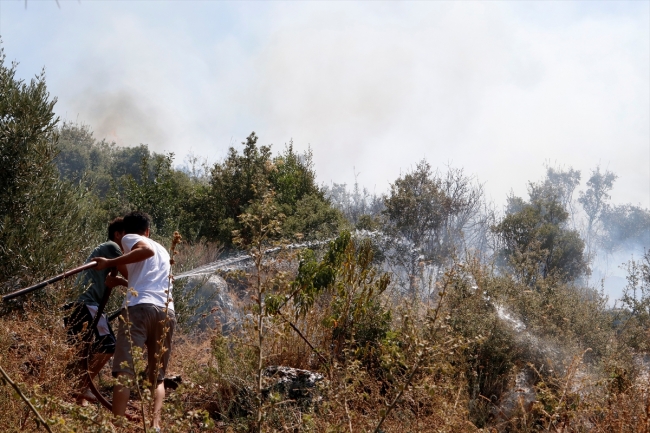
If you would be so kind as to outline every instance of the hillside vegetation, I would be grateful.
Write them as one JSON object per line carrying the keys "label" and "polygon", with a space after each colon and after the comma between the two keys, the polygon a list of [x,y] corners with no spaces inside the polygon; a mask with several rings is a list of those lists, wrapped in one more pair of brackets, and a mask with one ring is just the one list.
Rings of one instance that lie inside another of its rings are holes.
{"label": "hillside vegetation", "polygon": [[[0,154],[5,172],[0,178],[0,294],[6,294],[83,263],[91,249],[104,240],[107,221],[137,208],[153,218],[153,238],[169,246],[176,231],[183,236],[173,268],[175,275],[222,258],[248,254],[247,264],[215,273],[228,287],[199,298],[208,289],[189,289],[185,278],[175,282],[174,293],[181,329],[176,335],[169,374],[180,376],[180,386],[168,393],[163,416],[165,431],[472,432],[628,432],[647,431],[650,425],[650,379],[648,361],[650,322],[650,253],[627,263],[628,284],[615,307],[599,288],[588,285],[596,258],[649,245],[650,211],[633,205],[612,205],[610,194],[617,175],[596,167],[581,190],[581,173],[571,168],[548,167],[545,178],[528,184],[528,197],[509,196],[505,210],[497,211],[484,197],[481,182],[459,168],[434,169],[431,161],[420,161],[394,181],[386,195],[372,195],[358,185],[318,185],[311,152],[298,153],[291,142],[279,150],[263,144],[254,132],[214,165],[190,154],[179,166],[175,155],[154,153],[144,144],[124,148],[93,136],[90,126],[61,122],[54,113],[56,99],[47,92],[44,74],[24,83],[1,54],[0,59]],[[101,406],[80,407],[74,403],[70,365],[76,354],[67,344],[61,307],[76,296],[75,282],[69,279],[0,306],[0,423],[5,431],[36,431],[46,428],[36,417],[37,411],[51,431],[72,432],[144,431],[142,421],[118,422]],[[298,390],[283,388],[268,368],[280,365],[319,373],[316,386]],[[228,295],[235,315],[232,324],[220,322],[214,297]],[[145,386],[131,405],[150,414],[151,400]],[[108,369],[98,383],[107,396],[112,384]],[[115,292],[110,306],[120,304],[122,294]],[[31,410],[16,389],[34,406]]]}

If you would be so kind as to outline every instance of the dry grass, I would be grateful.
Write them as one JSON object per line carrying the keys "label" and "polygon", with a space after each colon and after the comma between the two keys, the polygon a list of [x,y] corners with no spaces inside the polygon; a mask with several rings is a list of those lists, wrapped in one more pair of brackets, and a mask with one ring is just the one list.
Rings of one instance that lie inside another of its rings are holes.
{"label": "dry grass", "polygon": [[[648,431],[650,378],[642,357],[620,342],[597,302],[585,302],[585,295],[561,284],[544,286],[527,293],[513,282],[470,260],[462,272],[449,276],[449,293],[443,300],[440,321],[431,321],[431,302],[397,302],[378,293],[376,311],[369,307],[356,325],[342,350],[334,350],[338,341],[335,333],[336,293],[323,291],[306,314],[298,314],[289,303],[281,315],[265,316],[265,365],[283,365],[320,372],[324,377],[317,392],[320,402],[305,406],[273,394],[263,402],[263,431],[364,432],[374,431],[389,403],[395,399],[416,363],[422,363],[380,429],[385,432],[534,432],[631,432]],[[190,335],[177,332],[168,374],[182,376],[182,386],[168,393],[162,420],[168,431],[248,431],[255,425],[256,393],[255,328],[246,319],[238,331],[225,336],[217,329]],[[53,431],[118,432],[142,431],[142,424],[130,423],[112,426],[109,412],[96,406],[78,407],[70,397],[75,381],[67,367],[74,359],[74,351],[66,345],[61,312],[51,306],[62,305],[71,295],[70,281],[47,290],[48,295],[0,317],[0,364],[33,402]],[[8,385],[0,387],[0,423],[5,431],[39,431],[34,416]],[[525,319],[538,344],[562,346],[555,359],[543,358],[549,353],[531,348],[531,341],[514,332],[484,297],[487,292],[493,302],[503,302],[515,316]],[[525,368],[532,372],[529,385],[532,401],[525,400],[515,381],[515,374]],[[383,310],[391,313],[388,328],[373,335],[373,321]],[[505,391],[514,393],[516,405],[506,413],[500,409]],[[205,251],[183,252],[194,262],[215,253],[203,245]],[[103,374],[104,389],[110,396],[108,366]],[[281,272],[295,272],[295,267],[284,267]],[[241,303],[247,301],[246,291],[242,291]],[[587,345],[593,345],[593,350],[585,352]]]}

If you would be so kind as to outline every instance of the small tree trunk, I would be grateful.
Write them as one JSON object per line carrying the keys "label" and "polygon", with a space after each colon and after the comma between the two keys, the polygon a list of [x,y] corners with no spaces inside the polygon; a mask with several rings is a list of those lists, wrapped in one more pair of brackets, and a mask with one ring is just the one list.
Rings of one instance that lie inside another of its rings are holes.
{"label": "small tree trunk", "polygon": [[256,285],[258,313],[257,324],[258,330],[257,334],[258,340],[257,387],[257,397],[258,401],[257,414],[257,432],[262,433],[263,401],[262,391],[263,387],[262,381],[263,375],[263,299],[261,275],[261,264],[262,254],[260,245],[258,249],[258,256],[255,261],[256,263],[257,278]]}

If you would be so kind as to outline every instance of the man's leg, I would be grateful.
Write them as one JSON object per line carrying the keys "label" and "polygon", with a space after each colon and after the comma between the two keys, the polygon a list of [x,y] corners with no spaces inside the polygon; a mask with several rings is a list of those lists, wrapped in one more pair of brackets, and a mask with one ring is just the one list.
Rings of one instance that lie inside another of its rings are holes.
{"label": "man's leg", "polygon": [[126,312],[121,319],[118,330],[115,353],[113,363],[113,376],[117,378],[119,383],[114,386],[113,393],[113,414],[117,416],[124,416],[130,395],[130,388],[124,384],[129,381],[134,382],[135,377],[134,370],[134,363],[132,351],[134,347],[144,348],[147,337],[146,332],[146,328],[141,306],[137,305],[133,307],[128,307]]}
{"label": "man's leg", "polygon": [[174,312],[165,313],[163,309],[159,307],[154,307],[152,313],[155,311],[154,321],[150,322],[150,335],[152,344],[148,349],[148,378],[151,384],[156,384],[153,390],[154,402],[153,427],[160,427],[160,421],[163,402],[165,396],[164,379],[171,353],[171,344],[176,321]]}
{"label": "man's leg", "polygon": [[161,412],[165,395],[164,381],[160,381],[155,388],[154,393],[154,405],[153,426],[154,428],[158,427],[159,429],[160,425]]}
{"label": "man's leg", "polygon": [[[113,355],[111,354],[95,353],[97,354],[92,355],[88,366],[89,368],[90,380],[93,380],[99,373],[103,367]],[[81,391],[78,395],[77,402],[84,405],[83,400],[94,402],[98,400],[97,399],[90,390],[87,377],[85,375],[82,384]]]}
{"label": "man's leg", "polygon": [[112,408],[114,416],[125,416],[126,410],[130,395],[130,389],[126,386],[121,384],[126,380],[133,380],[134,376],[130,374],[122,372],[117,373],[117,378],[120,383],[115,385],[113,391],[113,397]]}
{"label": "man's leg", "polygon": [[[97,401],[88,388],[88,377],[86,374],[86,363],[84,358],[87,354],[88,344],[84,339],[88,327],[93,319],[86,305],[80,302],[76,302],[65,307],[69,310],[69,314],[64,318],[64,323],[67,328],[68,338],[68,343],[75,346],[76,351],[75,356],[75,360],[69,367],[76,378],[75,389],[73,394],[76,398],[77,403],[81,405],[86,405],[88,401]],[[105,358],[100,354],[101,359],[97,359],[93,356],[89,361],[88,368],[92,378],[98,373],[109,358]]]}
{"label": "man's leg", "polygon": [[92,351],[92,355],[89,360],[88,367],[91,379],[95,378],[106,364],[113,356],[115,352],[116,339],[109,325],[109,334],[101,336],[96,336]]}

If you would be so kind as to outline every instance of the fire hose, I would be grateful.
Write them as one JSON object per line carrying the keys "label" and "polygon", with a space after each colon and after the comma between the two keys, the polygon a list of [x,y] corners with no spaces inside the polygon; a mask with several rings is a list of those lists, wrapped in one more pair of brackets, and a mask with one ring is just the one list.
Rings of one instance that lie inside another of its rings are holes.
{"label": "fire hose", "polygon": [[112,288],[107,287],[105,291],[104,296],[98,308],[91,325],[87,330],[83,338],[85,344],[82,358],[83,368],[83,373],[85,374],[87,383],[92,393],[102,405],[109,410],[112,411],[112,403],[105,399],[96,387],[90,374],[89,361],[90,357],[91,343],[95,330],[99,321],[102,316],[103,312],[112,292]]}
{"label": "fire hose", "polygon": [[4,302],[45,287],[48,285],[88,269],[95,267],[98,263],[94,261],[89,262],[76,268],[66,271],[63,273],[34,285],[23,289],[18,290],[3,296],[2,297],[3,302]]}

